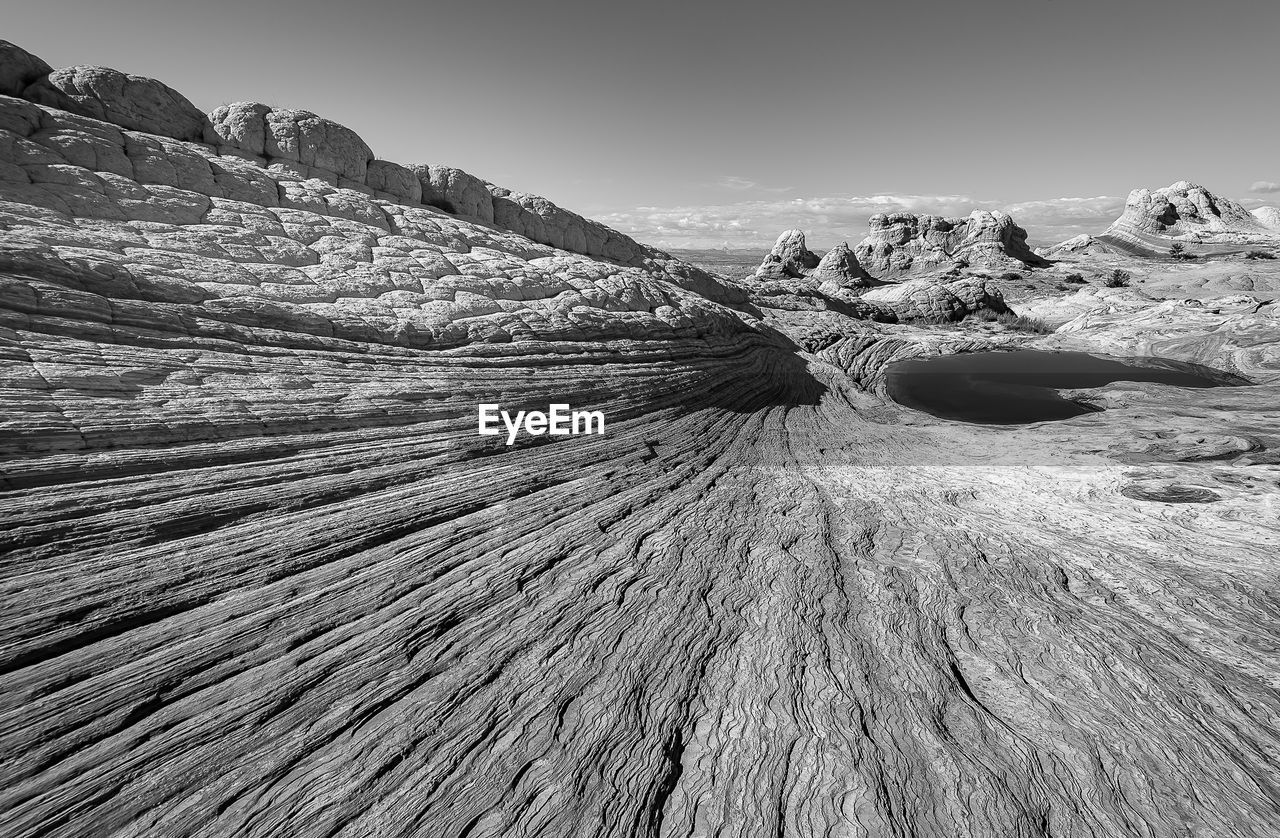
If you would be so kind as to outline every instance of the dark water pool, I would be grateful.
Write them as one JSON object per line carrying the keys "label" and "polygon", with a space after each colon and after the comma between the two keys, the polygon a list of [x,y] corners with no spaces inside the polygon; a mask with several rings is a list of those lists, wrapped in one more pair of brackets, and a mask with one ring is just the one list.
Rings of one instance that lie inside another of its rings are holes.
{"label": "dark water pool", "polygon": [[1055,389],[1095,388],[1116,381],[1154,382],[1176,386],[1199,388],[1248,384],[1246,379],[1204,366],[1159,358],[1107,358],[1079,352],[1053,352],[1023,350],[1007,352],[982,352],[912,359],[891,365],[886,372],[888,393],[897,403],[946,419],[989,424],[1017,424],[1064,419],[1098,410],[1060,396]]}

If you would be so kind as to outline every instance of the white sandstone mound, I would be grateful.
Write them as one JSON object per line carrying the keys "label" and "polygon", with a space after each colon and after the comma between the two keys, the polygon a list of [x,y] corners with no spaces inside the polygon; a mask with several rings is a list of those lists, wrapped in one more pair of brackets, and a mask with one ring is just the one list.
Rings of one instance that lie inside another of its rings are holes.
{"label": "white sandstone mound", "polygon": [[1262,224],[1270,229],[1280,233],[1280,207],[1274,207],[1268,206],[1255,209],[1250,213]]}
{"label": "white sandstone mound", "polygon": [[1176,242],[1192,253],[1226,252],[1258,244],[1273,245],[1280,243],[1277,233],[1235,201],[1213,194],[1202,186],[1186,181],[1179,181],[1168,187],[1154,190],[1136,189],[1129,194],[1123,214],[1100,237],[1104,242],[1138,255],[1166,254]]}
{"label": "white sandstone mound", "polygon": [[974,210],[967,219],[905,213],[877,214],[869,220],[870,233],[855,249],[857,259],[872,275],[881,276],[915,271],[940,269],[957,262],[994,269],[1045,265],[1045,260],[1033,252],[1026,244],[1027,233],[1008,214],[997,211]]}
{"label": "white sandstone mound", "polygon": [[757,269],[755,275],[764,279],[802,278],[811,270],[816,268],[820,262],[819,257],[807,248],[804,232],[798,229],[789,229],[780,234],[770,252]]}

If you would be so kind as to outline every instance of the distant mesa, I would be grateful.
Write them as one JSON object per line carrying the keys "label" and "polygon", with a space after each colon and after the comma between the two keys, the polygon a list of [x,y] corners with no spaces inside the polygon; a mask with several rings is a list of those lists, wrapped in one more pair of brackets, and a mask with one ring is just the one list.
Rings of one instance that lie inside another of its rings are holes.
{"label": "distant mesa", "polygon": [[1098,239],[1115,248],[1136,255],[1160,255],[1168,253],[1174,243],[1182,244],[1187,252],[1203,254],[1226,253],[1260,244],[1274,246],[1280,242],[1275,229],[1234,201],[1214,194],[1200,185],[1185,180],[1161,189],[1136,189],[1129,194],[1124,212]]}
{"label": "distant mesa", "polygon": [[905,213],[877,214],[869,220],[870,233],[854,248],[857,259],[867,270],[878,276],[939,269],[961,261],[973,266],[995,269],[1048,265],[1046,261],[1027,246],[1027,233],[1008,214],[998,211],[975,210],[967,219]]}

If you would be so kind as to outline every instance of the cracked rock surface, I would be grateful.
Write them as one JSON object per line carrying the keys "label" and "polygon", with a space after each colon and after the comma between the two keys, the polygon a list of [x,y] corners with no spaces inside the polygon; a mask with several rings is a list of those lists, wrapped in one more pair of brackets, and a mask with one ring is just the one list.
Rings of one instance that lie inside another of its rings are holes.
{"label": "cracked rock surface", "polygon": [[[1277,312],[1240,301],[1184,310],[1136,297],[1066,303],[1054,336],[866,322],[826,306],[755,307],[747,290],[535,198],[486,187],[492,219],[475,184],[451,172],[385,163],[304,112],[249,109],[212,120],[246,149],[179,140],[4,96],[0,116],[0,836],[19,838],[523,836],[931,836],[948,837],[1273,836],[1280,832],[1280,555]],[[1251,376],[1255,386],[1193,390],[1119,382],[1086,394],[1109,409],[1061,422],[1003,428],[944,422],[885,400],[882,374],[893,361],[928,354],[1066,344],[1210,362]],[[476,435],[477,402],[526,410],[561,401],[607,414],[605,435],[503,441]],[[999,294],[979,281],[886,286],[874,306],[958,310]]]}

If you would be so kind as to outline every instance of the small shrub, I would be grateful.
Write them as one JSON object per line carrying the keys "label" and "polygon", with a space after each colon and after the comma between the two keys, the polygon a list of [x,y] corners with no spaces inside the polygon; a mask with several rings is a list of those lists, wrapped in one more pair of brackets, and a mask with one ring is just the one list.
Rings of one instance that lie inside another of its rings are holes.
{"label": "small shrub", "polygon": [[967,319],[971,319],[986,323],[997,323],[1009,330],[1041,334],[1053,333],[1055,329],[1042,321],[1034,318],[1018,315],[1011,311],[997,312],[989,308],[983,308],[969,315]]}
{"label": "small shrub", "polygon": [[1087,284],[1087,281],[1082,274],[1076,273],[1066,275],[1065,282],[1071,284]]}
{"label": "small shrub", "polygon": [[1018,315],[1011,311],[1001,312],[995,320],[1009,330],[1041,334],[1049,334],[1057,331],[1042,320],[1022,315]]}
{"label": "small shrub", "polygon": [[1245,254],[1245,259],[1258,260],[1273,260],[1277,258],[1276,254],[1267,251],[1257,250],[1252,250]]}
{"label": "small shrub", "polygon": [[1197,257],[1193,254],[1187,253],[1183,244],[1179,243],[1174,243],[1170,249],[1170,256],[1176,260],[1192,260]]}
{"label": "small shrub", "polygon": [[1012,281],[1017,281],[1023,279],[1022,273],[1014,272],[1007,272],[1000,274],[999,278],[1003,280]]}
{"label": "small shrub", "polygon": [[1105,281],[1105,286],[1109,288],[1128,287],[1130,283],[1131,276],[1128,272],[1121,269],[1115,269],[1109,277]]}

